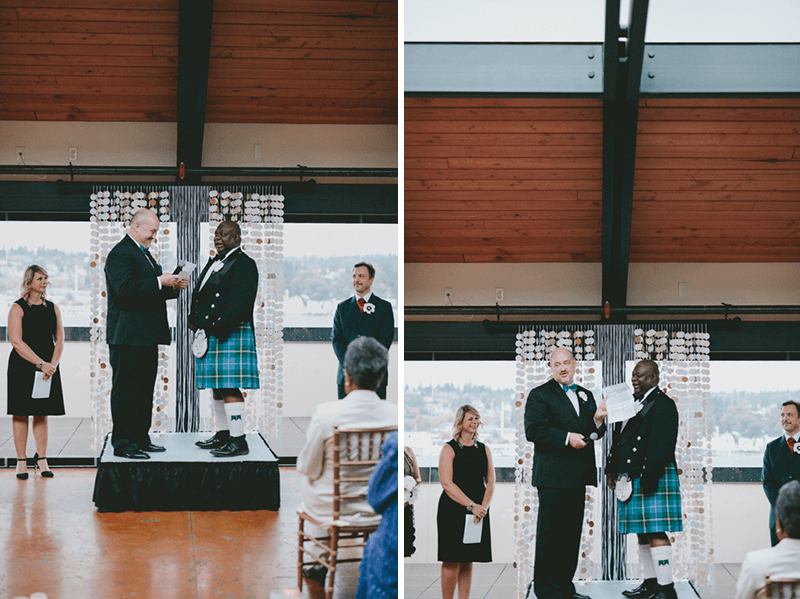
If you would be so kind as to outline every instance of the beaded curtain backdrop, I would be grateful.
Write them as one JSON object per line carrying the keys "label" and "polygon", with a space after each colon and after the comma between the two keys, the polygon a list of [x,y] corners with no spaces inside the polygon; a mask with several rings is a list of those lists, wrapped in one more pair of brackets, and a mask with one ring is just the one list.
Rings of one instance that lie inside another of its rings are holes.
{"label": "beaded curtain backdrop", "polygon": [[[279,187],[252,186],[243,192],[219,191],[203,186],[180,186],[155,189],[139,187],[135,189],[123,188],[116,190],[95,189],[90,198],[92,315],[90,362],[90,390],[93,409],[93,447],[98,450],[111,427],[110,405],[111,375],[108,346],[106,342],[106,285],[104,271],[105,259],[109,251],[124,235],[133,214],[141,208],[149,208],[157,214],[162,226],[150,252],[165,269],[172,265],[162,262],[177,252],[179,258],[198,263],[189,279],[189,290],[193,289],[198,274],[213,251],[201,254],[199,227],[202,220],[210,222],[212,236],[217,224],[226,219],[238,222],[242,230],[242,249],[255,260],[259,270],[259,286],[254,315],[261,389],[246,391],[246,432],[262,432],[268,438],[278,439],[282,408],[283,366],[283,198]],[[159,346],[159,367],[154,395],[152,433],[192,432],[214,428],[208,419],[201,423],[199,393],[194,387],[194,366],[187,326],[190,290],[182,293],[177,302],[172,346]],[[170,236],[178,237],[178,248],[171,248]]]}
{"label": "beaded curtain backdrop", "polygon": [[[676,450],[684,515],[684,532],[671,534],[675,579],[687,578],[707,588],[713,567],[711,543],[710,493],[711,471],[708,393],[710,386],[708,355],[709,336],[705,327],[688,325],[651,328],[634,325],[601,325],[591,328],[576,325],[559,327],[533,326],[520,328],[516,338],[517,382],[516,418],[518,423],[515,474],[515,533],[516,555],[515,597],[524,597],[533,575],[534,552],[538,501],[536,489],[531,486],[531,470],[534,446],[526,440],[523,422],[526,398],[530,390],[550,379],[549,358],[554,350],[563,347],[573,352],[577,362],[575,381],[593,392],[597,400],[601,400],[601,387],[623,382],[626,360],[654,359],[658,364],[661,374],[659,386],[675,401],[679,411],[680,427]],[[617,533],[616,499],[606,485],[604,474],[600,467],[599,485],[587,488],[585,518],[576,578],[582,580],[614,580],[641,577],[640,567],[634,554],[632,563],[626,560],[625,538]],[[597,463],[602,466],[611,441],[608,432],[596,447],[599,453]]]}

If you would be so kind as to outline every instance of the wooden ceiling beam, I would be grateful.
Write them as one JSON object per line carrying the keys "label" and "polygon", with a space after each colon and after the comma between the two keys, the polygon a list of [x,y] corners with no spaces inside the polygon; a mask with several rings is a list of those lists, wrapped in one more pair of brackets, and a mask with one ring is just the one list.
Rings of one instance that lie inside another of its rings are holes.
{"label": "wooden ceiling beam", "polygon": [[[187,168],[197,169],[202,166],[203,141],[207,95],[213,11],[213,0],[180,0],[179,5],[177,124],[177,150],[176,165],[184,163]],[[186,183],[199,183],[199,176],[192,182],[187,175]]]}
{"label": "wooden ceiling beam", "polygon": [[608,0],[606,13],[606,37],[604,47],[603,158],[603,201],[602,300],[613,308],[624,308],[627,304],[627,295],[637,134],[639,105],[639,83],[643,57],[648,0],[633,0],[628,30],[620,31],[620,0]]}

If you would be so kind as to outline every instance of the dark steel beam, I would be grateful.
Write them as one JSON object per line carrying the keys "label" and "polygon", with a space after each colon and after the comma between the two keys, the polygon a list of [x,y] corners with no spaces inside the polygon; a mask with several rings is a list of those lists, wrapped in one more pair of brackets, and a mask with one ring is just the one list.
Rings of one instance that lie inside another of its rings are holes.
{"label": "dark steel beam", "polygon": [[[607,4],[605,51],[610,55],[605,59],[606,79],[615,79],[616,88],[604,90],[603,124],[603,253],[602,298],[613,308],[624,308],[627,304],[627,298],[636,146],[638,121],[639,83],[643,59],[648,0],[633,0],[628,30],[619,31],[619,2],[612,3]],[[625,320],[625,313],[617,311],[611,313],[616,320]],[[615,53],[618,61],[612,61]]]}
{"label": "dark steel beam", "polygon": [[640,93],[650,95],[668,94],[699,95],[750,95],[757,96],[800,95],[800,44],[647,44],[640,82]]}
{"label": "dark steel beam", "polygon": [[[603,306],[496,306],[405,306],[404,313],[406,317],[423,316],[523,316],[572,317],[603,316]],[[754,305],[740,306],[721,304],[717,305],[640,306],[612,307],[611,311],[612,315],[665,317],[699,315],[800,315],[800,305]]]}
{"label": "dark steel beam", "polygon": [[[404,327],[405,360],[432,360],[439,359],[460,360],[515,359],[516,330],[490,332],[480,321],[462,322],[405,322]],[[783,354],[783,359],[798,360],[800,349],[800,321],[756,322],[741,321],[736,330],[714,330],[709,340],[712,360],[715,354],[724,354],[726,359],[732,359],[738,354],[743,359],[758,359],[758,354],[771,354],[767,359],[778,359],[775,354]],[[592,323],[592,327],[604,326],[603,323]],[[640,323],[645,326],[649,323]]]}
{"label": "dark steel beam", "polygon": [[[203,177],[371,177],[397,178],[398,174],[397,168],[281,167],[199,167],[186,169],[186,173]],[[0,177],[10,175],[27,175],[96,176],[113,177],[124,176],[147,177],[178,177],[179,167],[141,166],[87,166],[37,165],[0,165]]]}
{"label": "dark steel beam", "polygon": [[406,96],[441,94],[467,94],[505,95],[522,94],[566,94],[601,95],[603,91],[603,76],[601,59],[603,47],[599,44],[423,43],[404,43],[405,75],[404,89]]}
{"label": "dark steel beam", "polygon": [[[312,195],[291,191],[292,182],[283,187],[285,199],[284,219],[288,222],[351,223],[398,223],[398,186],[394,184],[316,184]],[[80,183],[88,190],[81,195],[64,194],[63,187],[56,182],[18,182],[0,181],[0,220],[64,220],[85,221],[89,219],[89,196],[93,186],[101,186],[105,183]],[[148,185],[170,186],[170,183],[136,182],[121,183],[117,182],[108,185],[129,186],[131,190]],[[236,183],[220,183],[218,188],[247,193],[248,185]]]}
{"label": "dark steel beam", "polygon": [[[177,113],[178,117],[177,138],[177,156],[176,165],[183,163],[191,170],[202,166],[203,143],[213,11],[213,0],[179,0],[178,78]],[[186,183],[198,183],[200,178],[197,174],[186,174]]]}

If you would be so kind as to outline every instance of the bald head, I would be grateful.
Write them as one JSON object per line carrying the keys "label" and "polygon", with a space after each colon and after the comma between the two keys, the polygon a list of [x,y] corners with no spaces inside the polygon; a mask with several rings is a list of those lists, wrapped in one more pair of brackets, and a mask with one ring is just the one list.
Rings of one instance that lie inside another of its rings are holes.
{"label": "bald head", "polygon": [[144,248],[149,248],[151,243],[155,240],[159,225],[159,220],[155,213],[148,209],[140,209],[133,215],[129,230],[129,235]]}

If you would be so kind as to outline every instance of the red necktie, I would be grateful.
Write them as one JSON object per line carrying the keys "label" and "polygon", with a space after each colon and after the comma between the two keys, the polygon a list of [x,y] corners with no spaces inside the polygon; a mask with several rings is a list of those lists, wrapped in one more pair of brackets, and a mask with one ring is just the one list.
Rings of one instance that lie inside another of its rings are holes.
{"label": "red necktie", "polygon": [[792,451],[793,453],[796,442],[796,441],[793,437],[788,437],[787,439],[787,443],[791,453]]}
{"label": "red necktie", "polygon": [[361,313],[362,312],[363,314],[363,310],[366,303],[366,301],[363,297],[359,297],[357,301],[358,306]]}

